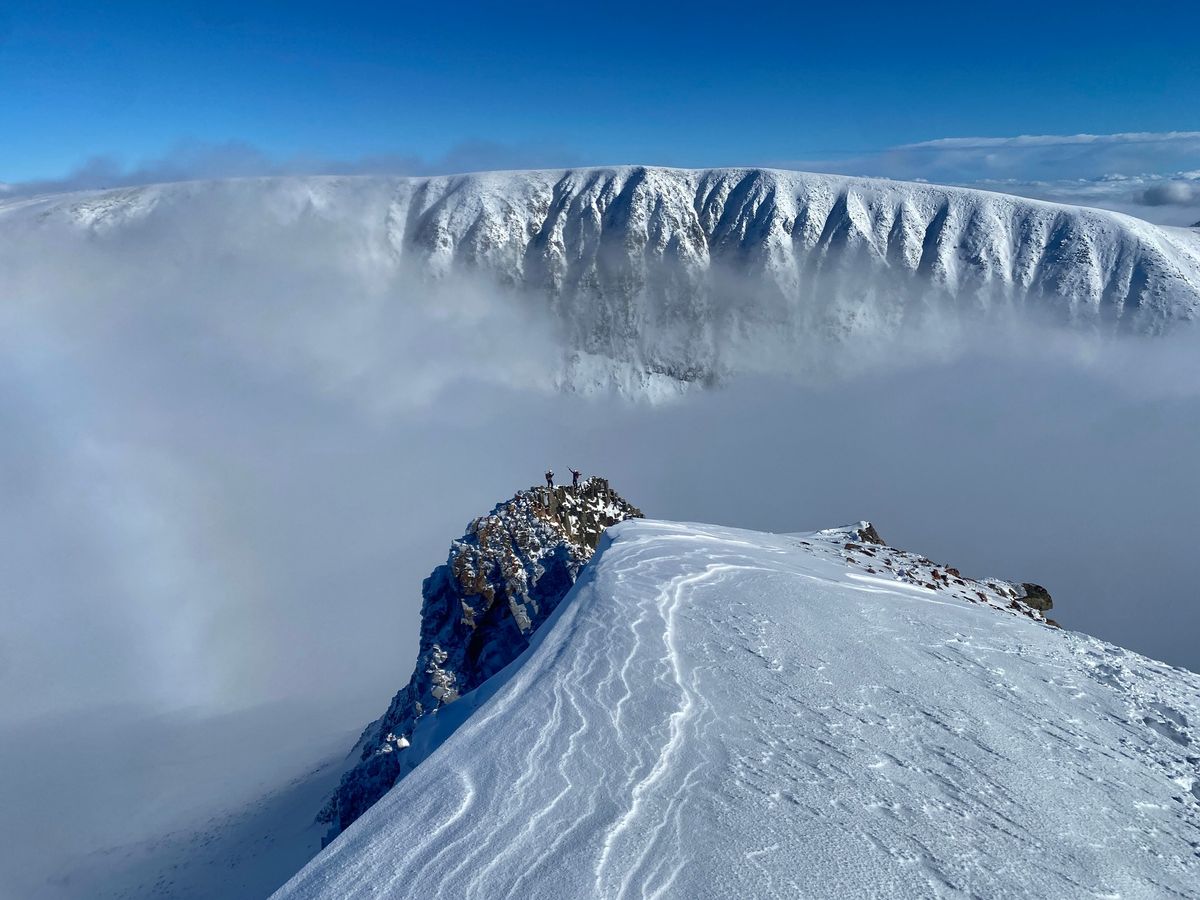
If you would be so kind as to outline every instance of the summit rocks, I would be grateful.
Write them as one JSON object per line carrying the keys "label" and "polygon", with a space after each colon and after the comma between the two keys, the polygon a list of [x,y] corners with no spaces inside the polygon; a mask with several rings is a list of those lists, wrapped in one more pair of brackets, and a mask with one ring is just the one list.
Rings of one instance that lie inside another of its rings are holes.
{"label": "summit rocks", "polygon": [[412,676],[382,717],[367,727],[354,749],[359,761],[347,772],[320,817],[329,825],[328,841],[345,829],[424,757],[412,747],[412,733],[421,720],[442,710],[504,668],[525,650],[533,633],[553,613],[595,550],[605,528],[623,520],[642,517],[642,512],[619,496],[603,478],[593,477],[576,486],[524,489],[469,524],[464,534],[452,543],[447,561],[424,580],[419,654]]}

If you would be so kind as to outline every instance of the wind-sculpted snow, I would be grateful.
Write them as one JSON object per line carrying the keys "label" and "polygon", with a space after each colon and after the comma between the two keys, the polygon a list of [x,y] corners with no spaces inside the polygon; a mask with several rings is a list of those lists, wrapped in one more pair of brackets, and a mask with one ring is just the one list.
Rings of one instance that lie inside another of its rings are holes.
{"label": "wind-sculpted snow", "polygon": [[[277,894],[279,898],[844,897],[896,896],[1200,897],[1200,676],[1046,624],[1001,583],[970,582],[918,558],[902,560],[889,547],[861,545],[846,529],[804,536],[771,535],[698,525],[633,520],[613,527],[572,591],[519,660],[449,709],[462,724],[439,748]],[[416,729],[437,728],[438,712]]]}
{"label": "wind-sculpted snow", "polygon": [[[112,246],[160,232],[178,233],[172,252],[204,251],[183,264],[205,275],[215,262],[232,271],[268,246],[312,247],[311,260],[324,259],[349,290],[400,281],[399,304],[416,284],[449,283],[468,276],[505,292],[506,302],[529,307],[556,335],[566,356],[559,378],[569,388],[613,387],[634,394],[654,394],[750,371],[804,371],[816,346],[956,329],[980,316],[1023,311],[1088,332],[1158,334],[1200,312],[1200,236],[1186,229],[1160,228],[1128,216],[958,188],[758,169],[690,170],[627,168],[492,173],[434,178],[290,178],[171,185],[11,202],[0,207],[0,238],[66,229]],[[458,288],[449,287],[445,308],[453,307]],[[147,254],[162,254],[162,246],[149,241]]]}
{"label": "wind-sculpted snow", "polygon": [[[426,715],[441,712],[505,667],[527,647],[530,639],[565,597],[607,526],[642,514],[610,488],[606,479],[595,477],[578,485],[524,490],[469,524],[465,534],[452,543],[447,563],[437,568],[423,583],[419,654],[409,683],[397,693],[385,714],[366,728],[354,749],[359,760],[345,775],[321,815],[332,839],[360,816],[430,752],[429,740],[414,740],[414,731]],[[443,714],[441,735],[450,716]]]}

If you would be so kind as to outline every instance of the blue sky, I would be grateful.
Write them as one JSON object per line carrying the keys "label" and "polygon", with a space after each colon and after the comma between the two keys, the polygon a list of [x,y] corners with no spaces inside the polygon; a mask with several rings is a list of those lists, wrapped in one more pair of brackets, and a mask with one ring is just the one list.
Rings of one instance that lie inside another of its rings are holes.
{"label": "blue sky", "polygon": [[768,7],[697,3],[590,6],[530,2],[386,4],[175,2],[78,3],[9,1],[0,10],[0,183],[60,177],[99,156],[128,167],[200,146],[235,147],[240,154],[310,162],[375,158],[381,168],[439,168],[633,162],[674,165],[777,164],[853,160],[889,147],[945,137],[1134,132],[1200,131],[1200,6],[1180,2],[932,3],[838,3]]}

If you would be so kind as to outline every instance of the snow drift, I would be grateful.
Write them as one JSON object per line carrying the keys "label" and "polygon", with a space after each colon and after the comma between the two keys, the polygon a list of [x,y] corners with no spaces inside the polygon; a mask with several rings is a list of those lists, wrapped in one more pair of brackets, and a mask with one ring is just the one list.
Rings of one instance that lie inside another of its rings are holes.
{"label": "snow drift", "polygon": [[281,898],[427,897],[992,896],[1200,896],[1200,762],[1195,749],[1200,677],[1087,637],[1050,627],[1037,608],[1045,598],[1002,581],[974,582],[927,559],[873,543],[864,526],[805,535],[773,535],[700,525],[634,520],[610,528],[596,556],[521,657],[483,685],[417,725],[414,742],[451,714],[459,727],[416,768],[276,894]]}

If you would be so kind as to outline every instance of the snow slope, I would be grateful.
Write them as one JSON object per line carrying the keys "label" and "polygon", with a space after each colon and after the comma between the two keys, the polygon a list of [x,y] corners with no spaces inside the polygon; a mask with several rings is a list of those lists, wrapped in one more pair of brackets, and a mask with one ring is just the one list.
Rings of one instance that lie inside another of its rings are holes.
{"label": "snow slope", "polygon": [[[40,253],[30,242],[42,237],[58,249],[76,240],[154,271],[168,261],[182,281],[202,284],[216,272],[238,272],[250,262],[324,268],[342,288],[341,304],[354,291],[401,285],[395,303],[410,302],[412,286],[468,278],[499,292],[546,324],[565,353],[559,381],[573,390],[610,387],[640,395],[763,369],[792,371],[805,365],[812,344],[893,337],[907,329],[940,332],[981,316],[1023,311],[1088,332],[1157,334],[1200,313],[1200,236],[1188,229],[1161,228],[1125,215],[960,188],[760,169],[685,170],[625,166],[621,168],[489,173],[429,178],[305,177],[176,184],[9,201],[0,205],[0,246],[25,260]],[[469,305],[462,290],[452,288],[444,306]],[[11,290],[22,291],[39,279],[25,274]]]}
{"label": "snow slope", "polygon": [[[1006,584],[974,585],[923,560],[851,541],[847,530],[795,537],[641,519],[611,527],[593,561],[523,656],[481,687],[423,721],[412,740],[436,746],[434,752],[275,895],[280,898],[878,896],[1200,897],[1200,752],[1196,747],[1200,677],[1082,635],[1056,630],[1018,602],[1005,609]],[[453,715],[459,727],[438,747],[438,715]]]}

